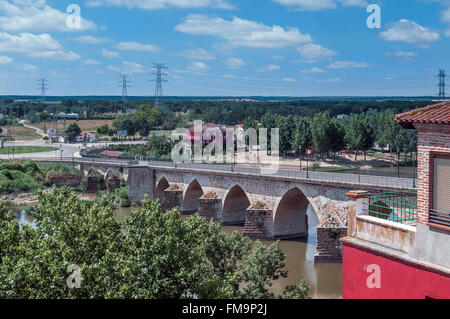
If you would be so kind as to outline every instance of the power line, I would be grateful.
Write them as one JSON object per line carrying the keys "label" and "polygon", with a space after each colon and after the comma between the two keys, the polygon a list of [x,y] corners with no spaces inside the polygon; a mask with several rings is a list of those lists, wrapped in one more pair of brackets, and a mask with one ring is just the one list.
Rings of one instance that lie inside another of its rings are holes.
{"label": "power line", "polygon": [[122,101],[125,102],[127,101],[128,93],[128,88],[131,88],[130,83],[131,85],[131,76],[127,74],[122,74],[118,76],[120,76],[121,80],[118,82],[122,85],[118,87],[121,87],[122,89]]}
{"label": "power line", "polygon": [[160,106],[162,98],[163,98],[163,90],[162,83],[164,82],[168,82],[164,77],[168,75],[168,74],[163,71],[168,69],[167,64],[161,63],[153,63],[153,68],[155,68],[156,72],[151,74],[156,75],[156,79],[151,81],[156,81],[155,92],[155,107],[156,107]]}
{"label": "power line", "polygon": [[445,90],[446,85],[445,82],[446,75],[444,70],[440,69],[442,70],[439,70],[439,75],[438,75],[440,80],[439,83],[439,99],[441,100],[445,100],[446,95]]}
{"label": "power line", "polygon": [[46,96],[46,90],[48,90],[48,83],[47,79],[43,78],[38,80],[38,89],[40,89],[41,93],[40,103],[43,104],[45,100]]}

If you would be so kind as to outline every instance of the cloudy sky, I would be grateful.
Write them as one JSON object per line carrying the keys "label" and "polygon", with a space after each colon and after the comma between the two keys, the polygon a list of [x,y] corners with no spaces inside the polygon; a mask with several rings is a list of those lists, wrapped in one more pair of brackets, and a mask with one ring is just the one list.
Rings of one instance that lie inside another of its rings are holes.
{"label": "cloudy sky", "polygon": [[[0,94],[38,95],[37,83],[39,78],[48,78],[49,95],[120,95],[119,73],[130,74],[132,79],[129,95],[153,95],[154,88],[152,63],[168,63],[168,82],[164,84],[164,95],[235,96],[326,96],[437,95],[438,69],[443,67],[450,75],[450,0],[104,0],[66,1],[62,0],[0,0]],[[371,29],[366,26],[368,4],[378,4],[381,8],[381,29]],[[76,10],[71,9],[70,4],[78,4],[81,19],[76,20]]]}

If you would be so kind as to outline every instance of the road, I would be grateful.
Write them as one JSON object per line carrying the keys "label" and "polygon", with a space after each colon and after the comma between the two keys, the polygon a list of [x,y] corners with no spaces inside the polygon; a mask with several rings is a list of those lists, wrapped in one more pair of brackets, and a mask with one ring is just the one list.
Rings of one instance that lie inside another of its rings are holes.
{"label": "road", "polygon": [[[34,158],[46,158],[53,157],[57,158],[61,157],[71,157],[80,158],[80,150],[84,147],[82,143],[76,143],[72,144],[68,143],[50,143],[41,139],[34,140],[28,141],[23,141],[5,142],[4,145],[7,146],[30,146],[53,147],[59,149],[51,152],[15,154],[13,159],[20,159],[33,157]],[[47,135],[40,129],[27,124],[23,121],[20,122],[27,128],[34,129],[36,133],[42,136],[42,137]],[[88,143],[85,147],[99,147],[108,144],[106,143]],[[146,142],[140,141],[124,142],[122,144],[138,145]],[[11,155],[0,155],[0,159],[12,159],[14,155],[10,154]]]}

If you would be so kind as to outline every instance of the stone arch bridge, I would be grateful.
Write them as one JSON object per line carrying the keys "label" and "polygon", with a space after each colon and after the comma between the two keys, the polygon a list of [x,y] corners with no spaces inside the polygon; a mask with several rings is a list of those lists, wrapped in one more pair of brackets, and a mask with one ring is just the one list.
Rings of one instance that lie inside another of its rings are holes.
{"label": "stone arch bridge", "polygon": [[306,237],[308,233],[307,209],[310,204],[319,219],[316,261],[340,261],[342,257],[339,238],[345,236],[350,213],[355,211],[355,203],[345,196],[349,191],[361,189],[374,192],[403,190],[410,189],[408,185],[411,180],[401,184],[387,178],[382,181],[373,177],[370,181],[355,175],[349,179],[333,180],[321,179],[317,177],[328,175],[313,174],[312,179],[303,172],[267,175],[260,170],[253,169],[229,170],[214,170],[206,165],[163,165],[155,166],[142,164],[141,165],[129,167],[129,196],[131,201],[141,201],[147,194],[151,200],[160,199],[164,210],[177,207],[183,213],[188,214],[196,212],[208,219],[213,219],[224,225],[244,225],[244,235],[254,239],[282,239]]}
{"label": "stone arch bridge", "polygon": [[306,213],[309,204],[313,208],[319,221],[317,232],[316,262],[341,262],[342,252],[339,239],[346,235],[349,217],[355,210],[355,202],[345,197],[350,190],[362,190],[373,192],[408,190],[415,188],[416,181],[412,179],[345,174],[280,170],[274,174],[268,173],[263,169],[225,165],[179,164],[160,162],[128,161],[97,159],[73,158],[30,158],[37,161],[50,162],[64,162],[78,168],[86,173],[91,169],[101,171],[106,176],[112,172],[120,172],[129,181],[129,197],[131,201],[140,202],[147,194],[152,200],[160,198],[164,210],[178,207],[181,212],[187,214],[197,212],[206,218],[215,220],[224,225],[244,225],[244,235],[254,239],[283,239],[304,237],[308,236],[308,219]]}

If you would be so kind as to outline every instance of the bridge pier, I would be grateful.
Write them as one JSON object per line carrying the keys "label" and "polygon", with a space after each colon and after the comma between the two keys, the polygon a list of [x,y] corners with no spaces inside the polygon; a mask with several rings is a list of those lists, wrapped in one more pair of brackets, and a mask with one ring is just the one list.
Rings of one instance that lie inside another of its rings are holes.
{"label": "bridge pier", "polygon": [[132,202],[139,202],[144,199],[145,195],[149,195],[150,199],[153,200],[155,199],[155,170],[145,167],[140,167],[136,168],[129,169],[129,200]]}
{"label": "bridge pier", "polygon": [[247,236],[253,240],[271,240],[273,237],[273,214],[272,210],[268,209],[263,209],[249,208],[246,212],[246,219],[243,232],[243,236]]}
{"label": "bridge pier", "polygon": [[342,263],[342,244],[340,239],[347,236],[347,227],[339,227],[329,228],[331,227],[317,226],[317,238],[316,253],[314,259],[314,263]]}
{"label": "bridge pier", "polygon": [[176,208],[180,209],[182,207],[183,201],[183,192],[179,185],[175,184],[163,191],[163,193],[162,208],[163,212]]}
{"label": "bridge pier", "polygon": [[209,220],[213,219],[217,222],[220,222],[222,218],[222,199],[218,198],[217,199],[217,194],[210,194],[212,193],[204,195],[199,199],[199,206],[198,211],[199,215]]}

